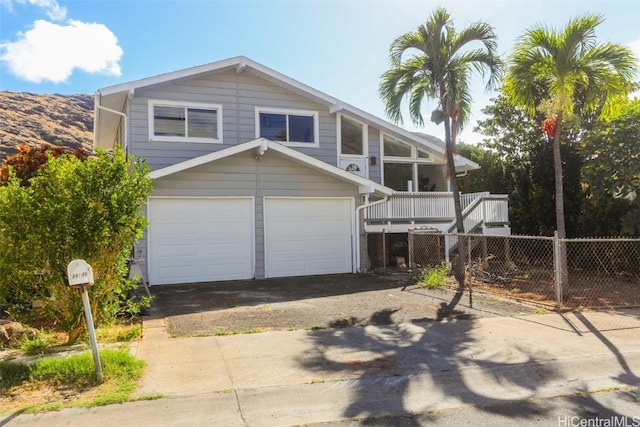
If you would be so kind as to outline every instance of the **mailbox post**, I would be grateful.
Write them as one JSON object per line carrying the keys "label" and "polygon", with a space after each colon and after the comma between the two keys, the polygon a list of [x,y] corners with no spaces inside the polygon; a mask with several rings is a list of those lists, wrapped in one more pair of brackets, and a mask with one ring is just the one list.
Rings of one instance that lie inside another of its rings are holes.
{"label": "mailbox post", "polygon": [[103,383],[103,377],[102,368],[99,355],[92,314],[90,303],[88,295],[87,286],[93,285],[94,282],[92,269],[90,265],[81,259],[75,259],[68,264],[67,270],[69,286],[81,289],[85,316],[89,335],[92,347],[93,357],[96,368],[97,379],[99,383]]}

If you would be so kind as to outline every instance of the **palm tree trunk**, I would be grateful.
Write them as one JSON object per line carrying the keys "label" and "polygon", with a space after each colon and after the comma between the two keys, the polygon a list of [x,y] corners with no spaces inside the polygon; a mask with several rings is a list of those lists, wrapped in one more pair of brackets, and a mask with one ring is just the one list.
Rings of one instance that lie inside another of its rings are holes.
{"label": "palm tree trunk", "polygon": [[[455,142],[452,136],[450,118],[445,114],[444,122],[445,132],[446,158],[447,169],[449,177],[451,190],[453,194],[454,208],[456,221],[457,233],[465,233],[464,227],[459,189],[457,179],[454,160]],[[462,238],[458,238],[458,256],[454,258],[453,267],[454,276],[462,288],[464,284],[464,267],[467,256],[466,239]]]}
{"label": "palm tree trunk", "polygon": [[563,289],[568,285],[567,254],[565,238],[566,234],[564,208],[563,185],[563,171],[560,146],[561,140],[562,123],[563,117],[562,110],[556,114],[556,127],[553,144],[554,166],[555,188],[556,229],[558,237],[560,240],[559,245],[560,255],[559,253],[560,282],[559,286]]}
{"label": "palm tree trunk", "polygon": [[[461,204],[458,182],[456,174],[454,159],[455,144],[452,140],[450,134],[447,138],[447,131],[445,130],[446,156],[446,160],[450,182],[451,191],[453,192],[454,207],[456,223],[458,233],[465,233],[464,227]],[[449,129],[448,119],[445,119],[445,129]]]}

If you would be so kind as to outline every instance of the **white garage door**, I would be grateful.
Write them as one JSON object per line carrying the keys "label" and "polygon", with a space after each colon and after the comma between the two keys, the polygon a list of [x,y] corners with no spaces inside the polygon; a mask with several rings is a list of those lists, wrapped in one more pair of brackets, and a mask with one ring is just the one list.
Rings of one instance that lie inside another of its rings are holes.
{"label": "white garage door", "polygon": [[335,199],[293,198],[265,198],[265,277],[280,277],[353,272],[352,264],[353,212],[353,200],[346,198]]}
{"label": "white garage door", "polygon": [[148,231],[149,247],[149,282],[153,285],[242,279],[254,278],[253,198],[151,198],[149,208],[150,227]]}

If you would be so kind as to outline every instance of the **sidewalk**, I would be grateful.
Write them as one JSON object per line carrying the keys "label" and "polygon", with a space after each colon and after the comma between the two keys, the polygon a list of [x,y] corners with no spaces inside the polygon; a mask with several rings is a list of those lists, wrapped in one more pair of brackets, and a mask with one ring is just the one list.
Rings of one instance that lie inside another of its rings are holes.
{"label": "sidewalk", "polygon": [[640,373],[640,311],[628,311],[623,318],[603,313],[568,314],[565,319],[556,314],[535,315],[516,318],[496,317],[440,323],[436,322],[312,331],[301,330],[215,337],[167,338],[163,318],[145,320],[144,338],[132,347],[133,354],[147,361],[147,371],[138,393],[141,397],[161,394],[165,398],[90,409],[75,409],[37,415],[22,415],[1,421],[0,425],[15,426],[88,425],[159,426],[282,426],[444,410],[475,405],[482,408],[535,398],[541,398],[620,387],[638,386]]}

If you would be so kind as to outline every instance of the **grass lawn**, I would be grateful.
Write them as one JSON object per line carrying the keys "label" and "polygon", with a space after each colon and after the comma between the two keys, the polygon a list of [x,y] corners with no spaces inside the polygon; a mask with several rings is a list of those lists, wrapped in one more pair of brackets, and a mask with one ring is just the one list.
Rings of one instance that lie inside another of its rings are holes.
{"label": "grass lawn", "polygon": [[[139,399],[133,395],[145,366],[144,361],[135,358],[130,352],[127,343],[121,342],[137,338],[138,333],[129,329],[123,330],[103,330],[99,346],[104,381],[100,384],[97,380],[95,366],[90,348],[81,352],[73,351],[71,355],[65,352],[56,351],[57,347],[44,345],[43,341],[52,344],[50,340],[41,338],[35,342],[25,342],[21,347],[24,355],[38,354],[38,357],[29,357],[13,360],[0,360],[0,413],[35,412],[61,409],[67,407],[87,407],[104,405]],[[105,342],[112,342],[109,349],[105,348]]]}

